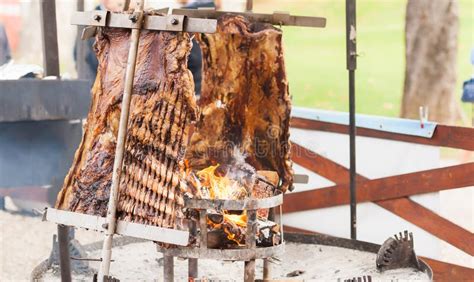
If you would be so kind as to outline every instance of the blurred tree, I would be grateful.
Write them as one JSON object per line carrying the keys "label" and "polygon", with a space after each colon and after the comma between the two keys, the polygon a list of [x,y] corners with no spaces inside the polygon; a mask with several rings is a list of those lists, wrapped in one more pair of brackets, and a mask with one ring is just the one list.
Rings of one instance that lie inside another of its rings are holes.
{"label": "blurred tree", "polygon": [[454,123],[462,117],[461,109],[456,89],[456,71],[457,43],[459,26],[458,13],[458,0],[408,0],[406,8],[406,24],[405,29],[406,51],[406,64],[404,90],[401,113],[401,117],[419,119],[419,106],[428,107],[430,120],[446,123]]}

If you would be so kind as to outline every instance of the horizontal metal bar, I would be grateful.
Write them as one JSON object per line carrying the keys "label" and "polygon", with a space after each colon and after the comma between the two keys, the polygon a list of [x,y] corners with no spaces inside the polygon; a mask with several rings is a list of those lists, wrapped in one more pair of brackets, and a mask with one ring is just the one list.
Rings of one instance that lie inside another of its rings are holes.
{"label": "horizontal metal bar", "polygon": [[95,10],[93,11],[80,11],[73,12],[72,16],[71,17],[71,22],[72,24],[79,23],[76,25],[91,26],[102,26],[102,27],[106,25],[106,20],[108,13],[107,11],[99,10]]}
{"label": "horizontal metal bar", "polygon": [[273,14],[269,14],[246,12],[220,11],[209,9],[173,9],[171,14],[178,15],[185,15],[190,17],[199,18],[217,19],[219,17],[227,14],[243,16],[252,21],[268,23],[275,25],[290,26],[313,27],[321,28],[326,26],[326,18],[318,17],[296,16],[291,15],[285,12],[274,12]]}
{"label": "horizontal metal bar", "polygon": [[[181,15],[145,15],[142,28],[149,30],[159,30],[163,31],[188,32],[213,33],[216,31],[217,24],[217,20],[211,19],[191,18]],[[137,23],[132,20],[132,15],[130,14],[112,13],[107,11],[90,11],[86,12],[74,12],[71,22],[71,24],[85,26],[108,27],[133,29],[138,27]]]}
{"label": "horizontal metal bar", "polygon": [[87,80],[48,80],[26,79],[20,79],[18,80],[8,80],[0,81],[0,122],[23,121],[57,120],[72,119],[80,119],[86,117],[90,102],[90,90],[91,82]]}
{"label": "horizontal metal bar", "polygon": [[228,210],[254,210],[264,208],[268,208],[275,207],[283,203],[283,193],[278,195],[262,199],[257,199],[233,200],[229,200],[217,199],[213,200],[209,199],[185,199],[185,207],[189,208],[198,209],[205,209]]}
{"label": "horizontal metal bar", "polygon": [[[86,261],[100,261],[98,262],[102,261],[102,258],[88,258],[74,257],[70,257],[71,260]],[[109,260],[112,262],[116,261],[112,259],[113,260]]]}
{"label": "horizontal metal bar", "polygon": [[[115,234],[144,239],[154,241],[184,246],[188,245],[189,237],[189,232],[187,231],[177,230],[141,224],[118,220]],[[89,229],[101,232],[105,232],[104,224],[106,224],[106,218],[104,217],[97,216],[60,210],[52,208],[46,208],[43,218],[45,220],[59,224],[81,228]]]}
{"label": "horizontal metal bar", "polygon": [[[413,136],[425,137],[430,139],[433,135],[438,124],[434,122],[424,122],[422,127],[420,120],[415,120],[377,116],[358,114],[356,116],[356,126],[362,128],[372,129],[380,131],[396,133]],[[321,122],[325,122],[343,125],[348,125],[349,121],[349,116],[347,112],[327,111],[325,110],[294,107],[291,114],[293,118],[299,118]]]}
{"label": "horizontal metal bar", "polygon": [[304,174],[294,174],[293,182],[296,183],[303,184],[307,184],[309,181],[309,176]]}
{"label": "horizontal metal bar", "polygon": [[236,260],[245,261],[253,259],[259,259],[271,257],[276,256],[280,256],[284,254],[285,246],[286,244],[282,243],[276,246],[266,247],[259,247],[251,249],[213,249],[201,248],[187,247],[165,248],[157,245],[157,250],[165,255],[170,256],[188,258],[210,259],[219,260]]}

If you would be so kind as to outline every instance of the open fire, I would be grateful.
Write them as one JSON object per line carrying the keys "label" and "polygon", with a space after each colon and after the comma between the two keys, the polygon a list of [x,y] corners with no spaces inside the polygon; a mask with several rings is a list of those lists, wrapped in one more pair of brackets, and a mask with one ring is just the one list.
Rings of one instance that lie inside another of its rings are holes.
{"label": "open fire", "polygon": [[[274,195],[276,180],[270,177],[277,173],[255,171],[252,167],[245,163],[242,170],[242,163],[238,164],[235,163],[231,165],[224,165],[216,164],[195,172],[188,166],[186,172],[187,179],[193,196],[201,199],[242,200],[250,198],[262,198]],[[214,210],[209,213],[207,218],[208,236],[208,244],[210,247],[223,248],[227,248],[240,247],[245,245],[245,237],[247,226],[247,211],[218,210]],[[262,209],[257,211],[257,242],[261,245],[274,245],[279,243],[279,226],[268,219],[268,209]]]}

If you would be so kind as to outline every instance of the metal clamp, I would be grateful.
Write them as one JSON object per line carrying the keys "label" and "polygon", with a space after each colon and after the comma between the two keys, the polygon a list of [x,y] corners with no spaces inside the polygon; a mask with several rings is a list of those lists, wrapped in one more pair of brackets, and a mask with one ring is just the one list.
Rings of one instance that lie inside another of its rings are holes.
{"label": "metal clamp", "polygon": [[169,15],[171,16],[167,16],[166,23],[166,29],[172,31],[183,31],[184,29],[184,24],[185,16],[181,15]]}
{"label": "metal clamp", "polygon": [[321,17],[294,16],[289,14],[288,12],[275,12],[272,14],[268,14],[248,12],[217,11],[212,9],[173,9],[171,14],[178,15],[185,15],[189,17],[200,18],[213,19],[217,19],[222,16],[230,14],[231,15],[239,15],[245,17],[251,21],[275,24],[276,25],[292,26],[313,27],[321,27],[321,28],[326,26],[326,19]]}
{"label": "metal clamp", "polygon": [[71,23],[74,24],[87,26],[91,26],[102,27],[106,26],[107,18],[107,17],[109,13],[110,12],[106,11],[94,10],[96,11],[75,12],[72,14]]}
{"label": "metal clamp", "polygon": [[291,17],[290,14],[291,13],[285,12],[277,11],[273,13],[272,18],[272,22],[273,24],[277,24],[281,25],[286,22],[289,22]]}
{"label": "metal clamp", "polygon": [[[141,26],[139,14],[135,13],[129,14],[114,13],[107,11],[90,11],[88,12],[75,12],[72,17],[71,23],[75,25],[98,27],[105,27],[135,29],[141,28],[150,30],[154,30],[178,32],[188,32],[215,33],[217,26],[217,20],[211,19],[191,18],[185,15],[143,15],[143,22]],[[84,32],[84,38],[89,38],[95,34],[94,28]]]}

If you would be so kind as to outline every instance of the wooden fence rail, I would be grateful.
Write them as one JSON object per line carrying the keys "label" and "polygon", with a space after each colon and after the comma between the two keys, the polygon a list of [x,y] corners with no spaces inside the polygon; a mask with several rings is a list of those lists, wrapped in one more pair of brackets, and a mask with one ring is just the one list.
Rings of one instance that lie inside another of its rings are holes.
{"label": "wooden fence rail", "polygon": [[[375,179],[369,179],[359,174],[357,176],[357,202],[372,202],[428,232],[434,236],[454,246],[469,255],[474,256],[474,234],[444,218],[410,199],[408,196],[464,187],[474,186],[474,162]],[[349,169],[298,144],[292,143],[292,158],[295,163],[335,183],[334,186],[305,191],[286,194],[282,210],[286,213],[317,209],[349,204]],[[428,145],[468,150],[474,151],[474,129],[469,128],[441,125],[437,126],[432,138],[418,137],[364,128],[357,128],[357,135],[362,136]],[[474,269],[426,258],[424,258],[433,269],[436,280],[448,281],[473,279],[474,275]],[[291,127],[296,128],[346,134],[349,126],[293,117]],[[286,225],[284,229],[302,232],[303,230]]]}

